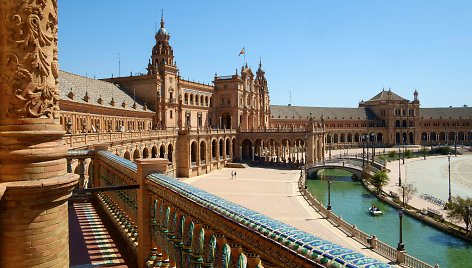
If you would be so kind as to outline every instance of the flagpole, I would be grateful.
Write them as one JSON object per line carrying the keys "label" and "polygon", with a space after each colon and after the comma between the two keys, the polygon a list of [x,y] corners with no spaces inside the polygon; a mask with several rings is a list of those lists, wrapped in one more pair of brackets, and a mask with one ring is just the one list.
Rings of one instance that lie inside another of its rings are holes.
{"label": "flagpole", "polygon": [[244,62],[243,66],[247,65],[246,64],[246,50],[244,46],[244,55],[243,53],[244,57]]}

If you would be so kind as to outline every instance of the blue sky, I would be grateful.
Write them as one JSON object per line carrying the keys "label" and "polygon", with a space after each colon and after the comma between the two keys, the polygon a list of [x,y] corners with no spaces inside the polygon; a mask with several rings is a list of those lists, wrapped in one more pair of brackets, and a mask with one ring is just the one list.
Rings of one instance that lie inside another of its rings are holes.
{"label": "blue sky", "polygon": [[260,56],[268,81],[272,104],[288,105],[291,91],[291,105],[312,106],[357,107],[359,101],[368,99],[384,89],[390,88],[398,94],[412,100],[415,88],[420,92],[419,99],[423,107],[438,107],[472,105],[472,1],[401,0],[397,1],[317,1],[313,0],[299,1],[225,1],[207,0],[203,1],[99,0],[61,0],[59,4],[59,62],[63,70],[91,77],[103,78],[118,74],[118,53],[121,59],[121,75],[144,72],[154,44],[155,23],[159,23],[161,9],[164,9],[165,27],[170,34],[175,57],[182,76],[202,82],[211,82],[215,73],[222,75],[233,74],[243,63],[243,57],[237,56],[241,48],[246,47],[246,60],[249,66],[256,70]]}

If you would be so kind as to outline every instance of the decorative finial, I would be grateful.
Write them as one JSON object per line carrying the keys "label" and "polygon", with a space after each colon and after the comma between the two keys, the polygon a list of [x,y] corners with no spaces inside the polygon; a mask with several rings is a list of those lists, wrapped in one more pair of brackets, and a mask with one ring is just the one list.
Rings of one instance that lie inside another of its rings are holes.
{"label": "decorative finial", "polygon": [[161,20],[160,25],[161,23],[161,28],[164,28],[164,22],[163,9],[161,9]]}

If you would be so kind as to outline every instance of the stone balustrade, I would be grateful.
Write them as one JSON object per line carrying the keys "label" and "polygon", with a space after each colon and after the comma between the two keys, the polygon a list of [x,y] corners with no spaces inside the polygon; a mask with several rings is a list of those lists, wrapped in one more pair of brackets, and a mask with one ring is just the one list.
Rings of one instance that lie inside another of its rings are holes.
{"label": "stone balustrade", "polygon": [[[390,267],[390,266],[297,229],[235,204],[165,175],[168,164],[167,159],[138,159],[134,163],[105,150],[94,150],[93,187],[108,187],[128,185],[139,185],[139,190],[132,189],[103,192],[97,195],[99,202],[128,243],[138,260],[138,267],[217,267],[312,267]],[[91,155],[92,150],[75,154],[85,157]]]}
{"label": "stone balustrade", "polygon": [[83,148],[92,145],[102,143],[108,143],[110,144],[118,142],[131,142],[134,140],[150,140],[159,138],[163,138],[167,136],[173,136],[177,135],[177,130],[171,129],[167,130],[161,130],[139,131],[113,132],[80,133],[70,134],[66,134],[63,138],[69,148]]}

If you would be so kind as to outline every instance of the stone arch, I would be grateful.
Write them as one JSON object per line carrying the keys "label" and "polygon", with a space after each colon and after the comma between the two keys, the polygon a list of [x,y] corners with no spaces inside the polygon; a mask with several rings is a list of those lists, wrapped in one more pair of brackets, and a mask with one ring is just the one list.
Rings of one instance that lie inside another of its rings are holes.
{"label": "stone arch", "polygon": [[190,157],[191,163],[196,163],[197,159],[197,145],[196,141],[192,141],[190,149]]}
{"label": "stone arch", "polygon": [[167,147],[167,153],[169,164],[170,165],[172,165],[173,161],[173,147],[172,143],[169,143]]}
{"label": "stone arch", "polygon": [[462,141],[466,140],[465,139],[465,135],[464,132],[458,132],[458,135],[457,140]]}
{"label": "stone arch", "polygon": [[147,147],[144,147],[143,152],[142,151],[143,158],[148,158],[149,156],[149,151]]}
{"label": "stone arch", "polygon": [[231,144],[232,148],[233,155],[231,156],[234,157],[236,150],[236,138],[234,137],[233,136]]}
{"label": "stone arch", "polygon": [[136,148],[133,153],[133,160],[135,160],[139,158],[140,158],[140,150],[139,152],[138,148]]}
{"label": "stone arch", "polygon": [[223,157],[223,152],[224,154],[223,150],[224,146],[224,142],[222,138],[220,138],[219,141],[219,155],[221,160]]}
{"label": "stone arch", "polygon": [[165,144],[161,144],[159,148],[159,158],[165,158],[166,149]]}
{"label": "stone arch", "polygon": [[217,140],[215,139],[213,139],[211,143],[211,154],[212,160],[216,160],[217,154],[218,156]]}
{"label": "stone arch", "polygon": [[123,157],[128,160],[131,160],[131,157],[129,151],[125,151],[124,156]]}
{"label": "stone arch", "polygon": [[151,157],[153,158],[157,158],[157,147],[158,146],[154,145],[151,150]]}
{"label": "stone arch", "polygon": [[205,140],[201,140],[200,143],[200,161],[204,163],[206,163],[206,144]]}
{"label": "stone arch", "polygon": [[350,133],[348,133],[347,136],[347,141],[348,143],[352,143],[353,142],[352,138],[352,134]]}
{"label": "stone arch", "polygon": [[433,141],[437,141],[437,133],[435,132],[431,132],[430,135],[430,140]]}
{"label": "stone arch", "polygon": [[359,133],[355,133],[354,137],[354,141],[356,142],[360,142],[360,137]]}
{"label": "stone arch", "polygon": [[334,141],[332,142],[337,143],[338,143],[338,135],[336,132],[334,135]]}
{"label": "stone arch", "polygon": [[383,141],[383,135],[380,131],[378,134],[377,132],[376,141],[382,143]]}
{"label": "stone arch", "polygon": [[407,127],[407,121],[406,120],[402,120],[402,127],[405,127],[403,128]]}
{"label": "stone arch", "polygon": [[247,139],[244,139],[241,144],[242,144],[242,159],[247,160],[253,159],[252,158],[252,144],[251,140]]}
{"label": "stone arch", "polygon": [[340,135],[340,142],[343,143],[345,142],[345,135],[346,134],[342,133]]}
{"label": "stone arch", "polygon": [[190,94],[190,105],[194,105],[194,94]]}
{"label": "stone arch", "polygon": [[449,132],[448,135],[448,141],[455,141],[456,139],[456,133],[454,132]]}
{"label": "stone arch", "polygon": [[439,135],[439,141],[445,141],[446,140],[446,136],[444,132],[440,132]]}
{"label": "stone arch", "polygon": [[225,140],[225,144],[226,154],[228,157],[230,154],[230,138],[226,138]]}
{"label": "stone arch", "polygon": [[400,132],[398,132],[395,134],[395,138],[396,144],[401,144],[401,136]]}
{"label": "stone arch", "polygon": [[184,104],[189,104],[189,98],[188,93],[185,93],[184,96]]}
{"label": "stone arch", "polygon": [[409,132],[409,144],[414,144],[414,133],[413,132]]}
{"label": "stone arch", "polygon": [[422,132],[421,135],[421,139],[422,141],[426,141],[427,139],[427,133],[426,132]]}

